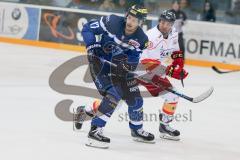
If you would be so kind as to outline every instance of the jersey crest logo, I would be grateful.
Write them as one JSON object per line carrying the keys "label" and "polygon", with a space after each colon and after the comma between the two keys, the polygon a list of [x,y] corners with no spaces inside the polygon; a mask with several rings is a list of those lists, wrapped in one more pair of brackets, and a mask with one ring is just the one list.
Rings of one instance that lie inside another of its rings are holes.
{"label": "jersey crest logo", "polygon": [[154,42],[150,41],[148,43],[148,48],[150,51],[153,47],[153,43]]}
{"label": "jersey crest logo", "polygon": [[148,40],[144,45],[144,48],[148,48],[149,42]]}

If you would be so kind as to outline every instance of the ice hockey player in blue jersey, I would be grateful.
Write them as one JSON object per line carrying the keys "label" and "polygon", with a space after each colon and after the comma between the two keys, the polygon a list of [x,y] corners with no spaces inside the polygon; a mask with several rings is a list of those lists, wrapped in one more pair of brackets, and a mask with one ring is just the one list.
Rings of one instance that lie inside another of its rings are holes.
{"label": "ice hockey player in blue jersey", "polygon": [[[147,15],[147,9],[141,6],[135,5],[129,9],[124,17],[116,16],[117,15],[104,16],[99,20],[93,20],[84,25],[82,32],[82,34],[87,50],[90,69],[92,78],[99,92],[103,97],[98,109],[101,114],[94,116],[91,123],[91,128],[88,134],[88,142],[86,145],[94,147],[104,148],[108,148],[110,143],[110,138],[104,136],[102,130],[113,113],[120,100],[124,100],[128,106],[128,111],[130,120],[129,125],[133,139],[137,141],[153,143],[154,141],[154,135],[143,130],[143,99],[140,94],[137,81],[127,71],[134,71],[137,67],[142,50],[146,48],[148,43],[148,38],[140,27]],[[112,62],[118,66],[114,67],[102,61],[103,59]],[[96,41],[96,36],[100,36],[100,40]]]}

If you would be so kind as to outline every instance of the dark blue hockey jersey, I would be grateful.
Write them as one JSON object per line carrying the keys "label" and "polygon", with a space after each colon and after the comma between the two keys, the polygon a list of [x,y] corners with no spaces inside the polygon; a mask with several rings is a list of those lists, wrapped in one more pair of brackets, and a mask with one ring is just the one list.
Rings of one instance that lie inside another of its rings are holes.
{"label": "dark blue hockey jersey", "polygon": [[[114,15],[109,15],[111,16],[104,16],[99,20],[93,20],[84,25],[82,32],[82,35],[85,43],[87,47],[93,44],[97,43],[96,36],[96,35],[100,35],[100,39],[99,43],[103,46],[107,43],[111,42],[111,41],[116,43],[118,45],[124,50],[124,54],[127,54],[129,63],[134,63],[138,64],[140,56],[142,52],[142,50],[146,48],[148,43],[148,39],[146,35],[140,27],[138,27],[138,28],[134,34],[130,35],[125,35],[124,33],[125,23],[125,18],[123,17],[118,16]],[[111,60],[112,56],[111,54],[103,54],[102,56],[104,59]]]}

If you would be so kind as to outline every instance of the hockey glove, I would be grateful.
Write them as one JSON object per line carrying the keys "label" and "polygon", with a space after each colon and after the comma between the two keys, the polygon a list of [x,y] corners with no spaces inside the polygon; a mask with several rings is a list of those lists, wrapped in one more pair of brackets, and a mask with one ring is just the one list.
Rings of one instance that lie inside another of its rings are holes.
{"label": "hockey glove", "polygon": [[102,50],[102,46],[100,44],[96,43],[96,44],[89,45],[87,48],[87,53],[89,62],[94,62],[95,61],[98,56],[99,58],[100,53],[101,55]]}
{"label": "hockey glove", "polygon": [[181,51],[176,51],[172,53],[171,57],[173,60],[172,65],[175,67],[179,66],[179,68],[183,69],[184,65],[183,52]]}
{"label": "hockey glove", "polygon": [[176,51],[172,53],[171,57],[173,60],[172,64],[168,66],[166,70],[166,74],[171,77],[179,80],[186,78],[188,74],[183,68],[184,68],[184,64],[183,53],[182,51]]}
{"label": "hockey glove", "polygon": [[118,76],[119,77],[125,77],[128,72],[131,68],[129,64],[126,62],[128,61],[127,56],[126,54],[120,54],[115,56],[114,56],[112,60],[113,63],[117,65],[118,66],[114,69],[113,70],[114,74]]}
{"label": "hockey glove", "polygon": [[187,77],[188,73],[189,72],[187,72],[182,68],[177,67],[179,68],[177,68],[172,65],[169,65],[166,70],[166,74],[171,77],[179,80],[184,79]]}

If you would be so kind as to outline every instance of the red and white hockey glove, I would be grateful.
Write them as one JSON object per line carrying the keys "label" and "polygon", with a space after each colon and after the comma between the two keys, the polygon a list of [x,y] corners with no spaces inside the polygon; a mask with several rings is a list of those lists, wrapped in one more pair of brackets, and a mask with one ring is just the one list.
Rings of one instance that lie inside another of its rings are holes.
{"label": "red and white hockey glove", "polygon": [[179,80],[184,79],[187,77],[188,73],[189,72],[187,72],[182,68],[184,68],[184,64],[183,53],[182,51],[176,51],[172,53],[171,57],[173,60],[172,64],[168,66],[167,65],[166,74],[171,77]]}

